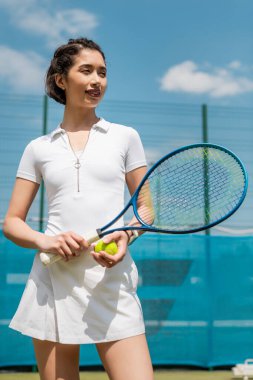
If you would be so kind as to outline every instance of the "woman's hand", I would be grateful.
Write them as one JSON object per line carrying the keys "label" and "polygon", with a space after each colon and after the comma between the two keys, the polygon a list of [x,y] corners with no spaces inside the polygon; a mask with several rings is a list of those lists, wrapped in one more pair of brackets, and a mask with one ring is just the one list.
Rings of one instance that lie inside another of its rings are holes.
{"label": "woman's hand", "polygon": [[122,261],[126,253],[129,239],[126,232],[122,231],[118,231],[106,236],[103,238],[103,242],[107,244],[113,241],[117,244],[118,248],[118,252],[116,254],[112,255],[109,254],[104,251],[96,252],[94,250],[96,243],[92,243],[93,250],[90,252],[98,263],[104,267],[111,268],[117,264],[118,263]]}
{"label": "woman's hand", "polygon": [[39,250],[43,252],[57,254],[61,256],[66,261],[80,255],[81,252],[89,247],[89,243],[81,236],[72,231],[68,231],[54,236],[49,236],[45,234],[41,234],[41,235],[38,239],[37,243]]}

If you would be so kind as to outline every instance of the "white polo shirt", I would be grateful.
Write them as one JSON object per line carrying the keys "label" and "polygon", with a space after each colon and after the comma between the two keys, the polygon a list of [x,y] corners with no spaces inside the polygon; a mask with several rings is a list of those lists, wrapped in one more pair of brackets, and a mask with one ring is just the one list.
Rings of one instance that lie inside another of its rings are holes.
{"label": "white polo shirt", "polygon": [[[133,128],[111,123],[102,119],[92,127],[84,152],[80,158],[81,166],[79,170],[80,180],[80,192],[77,188],[77,170],[74,166],[76,158],[72,150],[65,130],[58,126],[53,132],[48,135],[40,137],[30,142],[24,152],[16,176],[40,183],[43,176],[48,200],[48,222],[46,233],[52,235],[58,234],[59,232],[71,230],[83,235],[85,231],[103,226],[119,213],[124,205],[125,174],[134,169],[146,165],[144,151],[138,134]],[[122,220],[117,223],[122,224]]]}
{"label": "white polo shirt", "polygon": [[[110,269],[102,267],[87,253],[68,262],[61,261],[47,268],[39,261],[39,255],[35,256],[34,264],[25,290],[16,313],[9,326],[32,337],[65,343],[88,343],[115,340],[145,332],[140,304],[136,292],[138,277],[137,269],[128,251],[124,260]],[[72,150],[65,130],[59,126],[51,133],[31,141],[27,146],[20,161],[17,176],[39,183],[44,180],[48,203],[48,221],[45,234],[52,235],[71,230],[85,237],[85,232],[101,227],[113,219],[124,207],[125,174],[134,169],[146,165],[144,151],[138,134],[133,128],[112,123],[102,119],[91,128],[86,146],[80,157],[79,180],[79,192],[77,184],[77,170],[75,166],[76,158]],[[120,226],[124,223],[122,219],[114,225]]]}

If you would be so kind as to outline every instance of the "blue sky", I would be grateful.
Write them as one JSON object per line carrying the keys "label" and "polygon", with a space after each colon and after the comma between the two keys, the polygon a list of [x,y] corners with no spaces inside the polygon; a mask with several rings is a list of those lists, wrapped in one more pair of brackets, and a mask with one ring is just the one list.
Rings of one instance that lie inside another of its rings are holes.
{"label": "blue sky", "polygon": [[79,36],[86,36],[94,39],[102,46],[107,58],[109,84],[106,99],[133,100],[197,104],[205,102],[210,104],[252,107],[253,93],[253,43],[252,34],[253,0],[125,0],[73,0],[50,1],[46,0],[0,0],[0,93],[8,92],[26,94],[43,94],[43,77],[55,47],[69,38]]}

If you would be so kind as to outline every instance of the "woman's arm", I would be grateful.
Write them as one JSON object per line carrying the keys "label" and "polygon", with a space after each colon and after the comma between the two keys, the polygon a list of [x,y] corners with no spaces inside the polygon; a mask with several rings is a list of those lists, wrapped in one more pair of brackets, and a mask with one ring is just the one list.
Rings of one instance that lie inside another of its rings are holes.
{"label": "woman's arm", "polygon": [[36,195],[40,185],[39,184],[25,179],[17,178],[14,187],[9,206],[6,216],[4,221],[3,228],[4,235],[18,245],[28,248],[38,248],[37,243],[38,239],[42,234],[34,230],[28,226],[25,222],[27,214]]}
{"label": "woman's arm", "polygon": [[135,169],[131,171],[126,174],[126,181],[131,197],[135,191],[143,178],[147,171],[147,167],[146,166],[142,166],[142,167]]}
{"label": "woman's arm", "polygon": [[[131,196],[133,195],[147,171],[147,167],[145,166],[143,166],[127,173],[126,176],[126,182]],[[134,216],[131,221],[130,220],[129,225],[139,225],[139,223],[138,221]],[[133,234],[130,229],[127,233],[128,233],[130,238],[132,234]],[[142,207],[142,205],[140,204],[138,204],[138,209]],[[138,233],[139,235],[143,234],[143,232],[139,231]],[[141,211],[140,214],[141,216]]]}
{"label": "woman's arm", "polygon": [[[114,266],[118,263],[123,260],[127,250],[127,246],[132,233],[131,231],[126,232],[122,231],[116,231],[108,235],[103,238],[104,243],[108,243],[112,241],[115,241],[118,247],[118,252],[113,256],[108,254],[104,251],[96,252],[93,250],[91,253],[96,261],[101,265],[105,267],[110,268]],[[146,172],[146,166],[141,167],[131,171],[126,174],[126,182],[131,196],[135,191]],[[134,224],[136,221],[139,224],[135,217],[133,218],[129,224]],[[94,248],[95,244],[92,245]]]}
{"label": "woman's arm", "polygon": [[3,230],[5,236],[16,244],[27,248],[38,249],[45,252],[59,254],[67,260],[71,256],[78,255],[81,250],[85,249],[89,246],[84,239],[80,236],[71,231],[54,236],[49,236],[34,230],[26,223],[26,217],[39,188],[39,184],[22,178],[17,178],[14,187],[8,210],[4,221]]}

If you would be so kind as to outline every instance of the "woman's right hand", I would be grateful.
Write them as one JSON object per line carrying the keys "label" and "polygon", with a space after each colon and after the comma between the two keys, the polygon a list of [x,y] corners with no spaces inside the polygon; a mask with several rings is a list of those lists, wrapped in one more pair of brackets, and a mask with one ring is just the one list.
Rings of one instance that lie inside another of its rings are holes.
{"label": "woman's right hand", "polygon": [[50,253],[56,254],[61,256],[66,261],[80,255],[80,253],[88,248],[90,244],[80,235],[77,234],[72,231],[68,231],[54,236],[50,236],[45,234],[41,234],[37,241],[38,248],[41,252]]}

